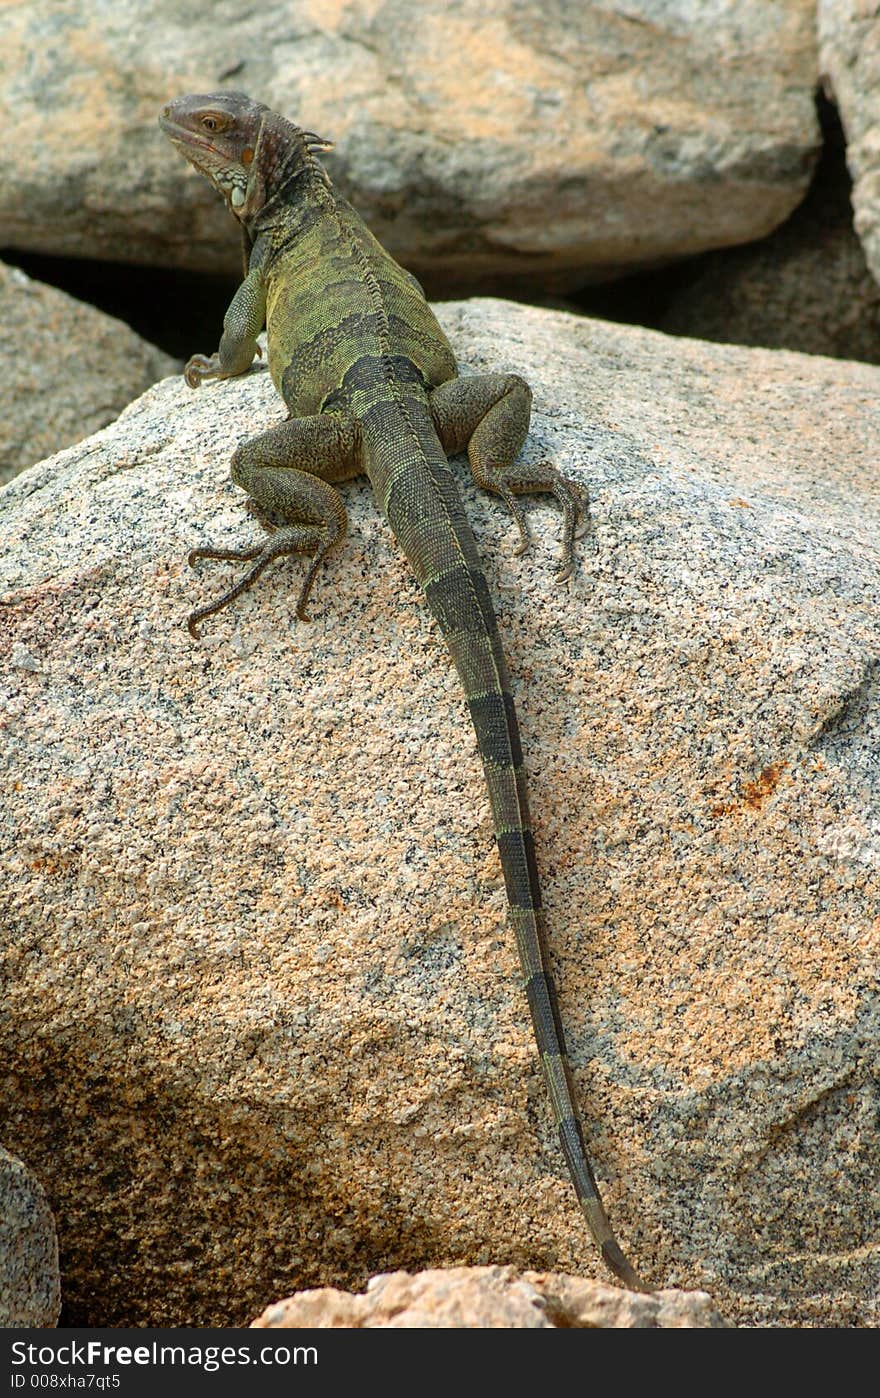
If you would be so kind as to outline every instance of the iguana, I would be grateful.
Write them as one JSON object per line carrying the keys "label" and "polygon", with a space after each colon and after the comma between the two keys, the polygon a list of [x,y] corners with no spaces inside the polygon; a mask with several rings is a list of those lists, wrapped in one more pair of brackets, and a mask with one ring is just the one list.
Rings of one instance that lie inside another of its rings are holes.
{"label": "iguana", "polygon": [[521,747],[505,657],[478,551],[445,455],[467,450],[474,481],[504,499],[519,529],[519,553],[529,545],[520,494],[549,492],[563,510],[561,577],[572,570],[576,532],[587,511],[582,492],[548,463],[516,465],[530,422],[531,392],[525,381],[511,372],[458,378],[454,354],[417,281],[388,255],[349,204],[336,193],[318,157],[333,145],[238,92],[181,96],[164,107],[159,124],[180,153],[213,183],[242,227],[245,277],[230,303],[217,353],[191,356],[184,371],[187,385],[243,374],[260,352],[256,338],[266,324],[269,372],[289,411],[289,419],[240,444],[231,459],[231,478],[248,492],[268,537],[248,550],[196,547],[188,559],[240,560],[252,564],[233,588],[190,614],[190,631],[242,593],[272,560],[288,553],[310,558],[295,610],[301,619],[320,565],[344,538],[348,518],[336,484],[364,473],[422,589],[454,660],[466,697],[485,774],[505,886],[534,1031],[565,1159],[587,1223],[609,1269],[631,1289],[646,1289],[614,1238],[587,1155],[549,962]]}

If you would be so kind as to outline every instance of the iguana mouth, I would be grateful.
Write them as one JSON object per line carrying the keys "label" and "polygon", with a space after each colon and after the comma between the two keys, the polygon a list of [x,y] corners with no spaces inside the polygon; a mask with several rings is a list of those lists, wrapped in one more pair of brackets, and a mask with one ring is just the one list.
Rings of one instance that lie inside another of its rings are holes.
{"label": "iguana mouth", "polygon": [[221,154],[214,145],[174,122],[163,114],[159,115],[158,122],[161,129],[174,144],[198,148],[219,155]]}

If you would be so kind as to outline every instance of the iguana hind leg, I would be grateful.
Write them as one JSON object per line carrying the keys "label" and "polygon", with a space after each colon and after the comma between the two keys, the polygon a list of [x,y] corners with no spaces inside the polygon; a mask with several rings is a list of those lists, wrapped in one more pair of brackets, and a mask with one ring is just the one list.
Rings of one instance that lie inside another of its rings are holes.
{"label": "iguana hind leg", "polygon": [[296,606],[296,616],[306,620],[305,606],[320,564],[330,551],[342,541],[348,525],[343,500],[330,482],[348,479],[360,472],[359,437],[355,421],[339,413],[287,420],[239,446],[231,460],[232,479],[249,493],[256,514],[270,534],[266,540],[244,550],[201,547],[191,550],[188,560],[191,566],[200,559],[240,560],[254,564],[242,579],[213,602],[194,610],[187,620],[191,635],[197,636],[197,625],[247,590],[272,560],[287,554],[302,554],[312,558]]}
{"label": "iguana hind leg", "polygon": [[515,460],[526,438],[530,419],[531,392],[527,383],[514,373],[460,377],[447,381],[432,391],[430,402],[434,424],[445,450],[452,453],[467,449],[473,478],[480,487],[498,494],[508,506],[521,534],[517,554],[525,552],[530,543],[525,514],[517,496],[530,493],[552,493],[563,511],[561,578],[569,577],[573,564],[573,547],[579,524],[586,522],[588,506],[585,492],[548,462],[516,464]]}

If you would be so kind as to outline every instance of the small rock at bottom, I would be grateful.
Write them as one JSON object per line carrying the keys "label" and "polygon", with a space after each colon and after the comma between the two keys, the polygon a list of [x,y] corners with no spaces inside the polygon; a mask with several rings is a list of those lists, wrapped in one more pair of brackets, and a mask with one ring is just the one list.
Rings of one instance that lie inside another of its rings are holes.
{"label": "small rock at bottom", "polygon": [[432,1269],[416,1274],[397,1272],[372,1277],[363,1295],[327,1288],[302,1291],[271,1305],[253,1323],[252,1328],[725,1328],[726,1324],[706,1292],[669,1290],[645,1294],[626,1291],[604,1283],[570,1275],[517,1270],[509,1265]]}
{"label": "small rock at bottom", "polygon": [[60,1310],[60,1281],[57,1238],[54,1220],[43,1188],[23,1162],[0,1146],[0,1328],[55,1327]]}

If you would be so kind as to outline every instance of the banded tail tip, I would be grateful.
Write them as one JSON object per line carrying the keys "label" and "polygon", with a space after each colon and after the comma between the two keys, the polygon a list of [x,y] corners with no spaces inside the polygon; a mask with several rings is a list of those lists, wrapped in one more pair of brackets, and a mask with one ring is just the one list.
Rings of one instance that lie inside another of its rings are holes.
{"label": "banded tail tip", "polygon": [[601,1242],[601,1251],[603,1259],[610,1270],[629,1290],[648,1294],[652,1289],[638,1275],[613,1237]]}
{"label": "banded tail tip", "polygon": [[599,1247],[603,1260],[610,1271],[630,1290],[643,1293],[650,1293],[653,1289],[643,1281],[624,1254],[613,1233],[596,1187],[594,1175],[590,1169],[590,1178],[593,1188],[593,1195],[580,1198],[582,1211],[586,1219],[594,1240]]}

